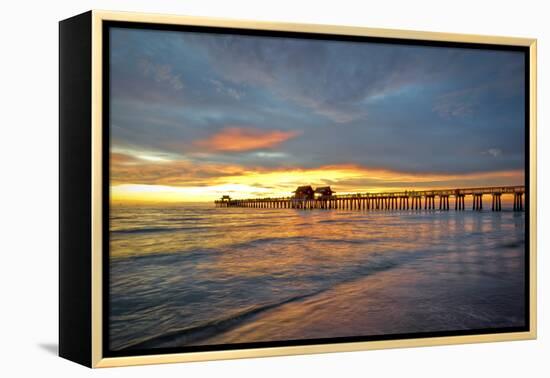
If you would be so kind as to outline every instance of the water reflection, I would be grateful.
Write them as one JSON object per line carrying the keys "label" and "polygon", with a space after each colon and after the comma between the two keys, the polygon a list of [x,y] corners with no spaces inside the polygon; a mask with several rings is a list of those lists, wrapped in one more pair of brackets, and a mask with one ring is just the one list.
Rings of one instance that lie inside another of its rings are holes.
{"label": "water reflection", "polygon": [[114,207],[111,216],[111,315],[111,349],[148,348],[201,344],[260,341],[496,327],[523,325],[524,265],[524,215],[511,212],[423,212],[298,211],[287,209],[215,209],[211,205],[164,208]]}

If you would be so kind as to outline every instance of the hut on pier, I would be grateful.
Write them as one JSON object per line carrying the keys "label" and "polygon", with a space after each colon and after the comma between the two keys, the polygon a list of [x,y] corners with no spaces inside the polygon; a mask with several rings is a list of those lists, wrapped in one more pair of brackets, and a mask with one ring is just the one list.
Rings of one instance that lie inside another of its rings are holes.
{"label": "hut on pier", "polygon": [[294,192],[294,199],[307,200],[315,199],[314,198],[314,193],[315,193],[312,187],[308,185],[309,186],[299,186]]}
{"label": "hut on pier", "polygon": [[224,202],[229,202],[231,201],[231,197],[228,195],[224,195],[221,197],[221,201]]}
{"label": "hut on pier", "polygon": [[325,186],[327,187],[319,187],[315,189],[315,197],[319,199],[327,199],[331,198],[334,193],[335,193],[331,188],[330,186]]}

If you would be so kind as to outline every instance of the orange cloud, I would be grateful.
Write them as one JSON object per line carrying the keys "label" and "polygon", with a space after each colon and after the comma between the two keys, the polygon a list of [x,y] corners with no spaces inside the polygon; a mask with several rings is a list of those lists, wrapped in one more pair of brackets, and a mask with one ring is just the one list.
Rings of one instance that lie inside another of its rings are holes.
{"label": "orange cloud", "polygon": [[111,153],[110,156],[110,161],[111,165],[119,166],[122,165],[134,164],[136,163],[136,159],[129,155],[121,153]]}
{"label": "orange cloud", "polygon": [[294,131],[266,130],[266,131],[248,127],[227,127],[206,139],[195,142],[196,146],[212,151],[234,152],[247,151],[272,148],[277,146],[284,142],[297,136],[299,132]]}

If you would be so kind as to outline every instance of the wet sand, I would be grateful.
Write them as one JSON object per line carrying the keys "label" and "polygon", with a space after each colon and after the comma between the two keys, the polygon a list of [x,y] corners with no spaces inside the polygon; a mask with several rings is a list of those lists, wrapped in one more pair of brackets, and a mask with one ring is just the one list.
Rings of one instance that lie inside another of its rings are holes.
{"label": "wet sand", "polygon": [[518,326],[523,326],[523,306],[517,306],[523,297],[523,285],[515,280],[502,276],[487,275],[481,280],[465,271],[447,271],[418,274],[418,270],[410,267],[405,267],[383,272],[352,283],[345,283],[311,298],[290,303],[258,315],[254,320],[215,337],[205,340],[202,344],[217,344],[303,339],[306,334],[309,339],[354,336],[362,336],[479,329]]}

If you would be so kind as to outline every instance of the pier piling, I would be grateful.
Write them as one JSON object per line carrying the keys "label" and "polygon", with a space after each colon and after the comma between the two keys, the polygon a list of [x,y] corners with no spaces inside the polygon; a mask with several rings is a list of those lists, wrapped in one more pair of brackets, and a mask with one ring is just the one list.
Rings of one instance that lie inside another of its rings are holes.
{"label": "pier piling", "polygon": [[385,211],[420,210],[436,210],[436,196],[437,198],[439,211],[450,211],[449,198],[454,197],[454,211],[465,211],[465,198],[468,196],[472,198],[472,211],[483,211],[483,195],[491,196],[491,211],[502,212],[502,195],[513,195],[513,211],[524,211],[525,186],[492,187],[439,190],[411,191],[380,193],[365,193],[334,195],[329,187],[318,188],[315,193],[322,193],[318,197],[314,195],[311,186],[298,188],[304,188],[309,192],[304,196],[297,196],[273,198],[233,199],[226,194],[214,202],[216,207],[236,207],[262,209],[341,210],[368,211],[381,210]]}

